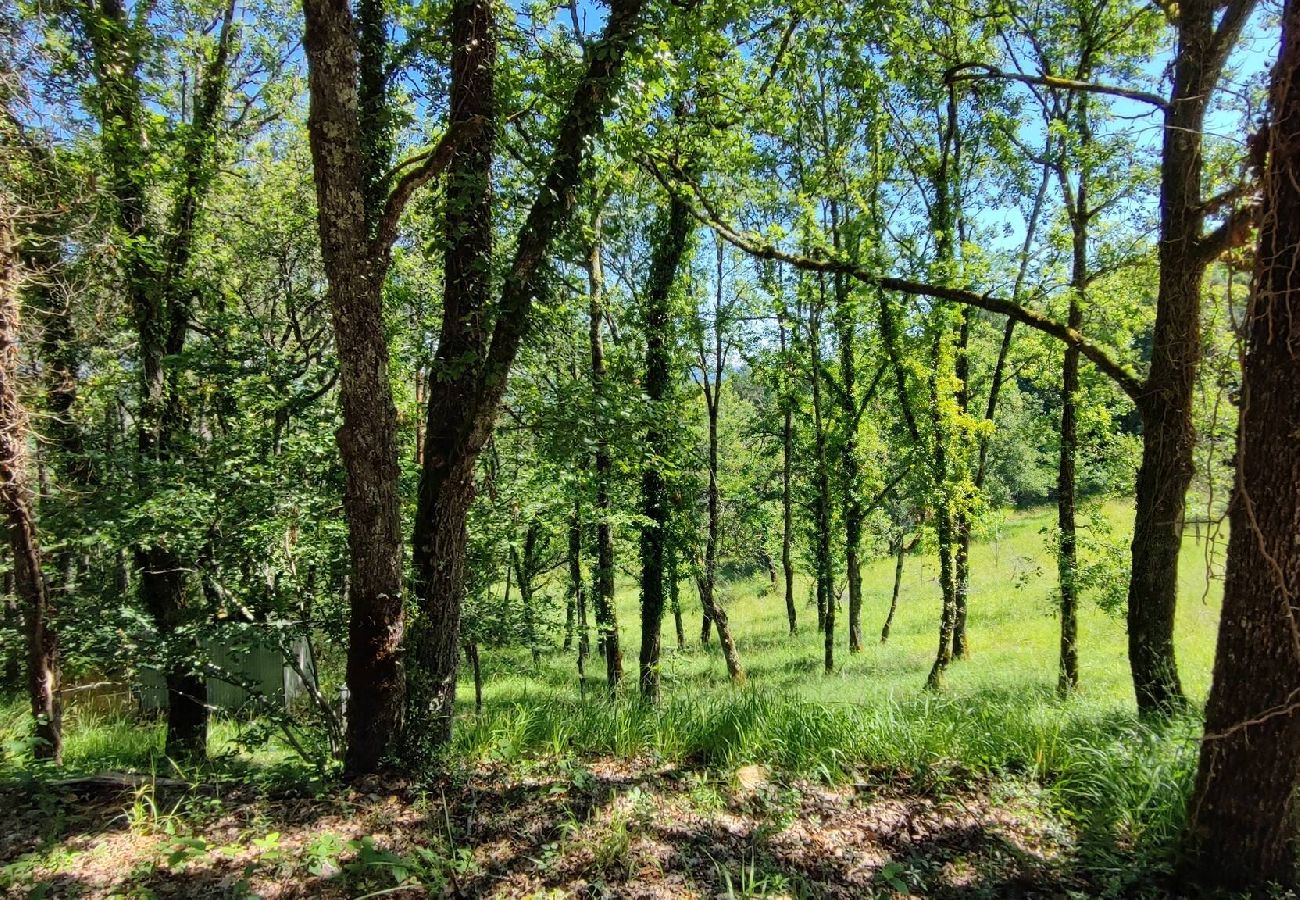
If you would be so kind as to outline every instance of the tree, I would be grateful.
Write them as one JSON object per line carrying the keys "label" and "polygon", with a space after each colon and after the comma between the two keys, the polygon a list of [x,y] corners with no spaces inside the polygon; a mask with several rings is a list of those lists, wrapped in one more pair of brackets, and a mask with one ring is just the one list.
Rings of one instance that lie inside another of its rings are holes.
{"label": "tree", "polygon": [[[716,627],[721,648],[730,678],[735,682],[743,682],[745,677],[726,614],[717,597],[717,576],[720,534],[721,501],[719,481],[719,418],[724,376],[730,344],[725,335],[731,305],[723,300],[725,245],[721,238],[717,240],[714,279],[713,305],[708,328],[698,320],[698,343],[699,383],[706,407],[707,435],[706,467],[707,471],[707,524],[704,561],[699,583],[703,615],[703,641],[707,643],[709,623]],[[680,209],[677,213],[682,219],[682,227],[688,227],[691,223],[688,210]]]}
{"label": "tree", "polygon": [[18,381],[20,352],[22,345],[19,293],[23,275],[15,223],[18,210],[14,197],[0,195],[0,511],[5,517],[14,566],[14,590],[21,604],[26,630],[27,658],[27,685],[37,742],[33,754],[39,759],[51,759],[56,765],[62,763],[62,712],[59,649],[39,545],[28,472],[28,445],[31,439],[27,412],[21,398]]}
{"label": "tree", "polygon": [[549,251],[557,234],[569,223],[593,139],[611,105],[628,54],[640,31],[644,0],[616,0],[611,5],[602,37],[585,50],[585,68],[562,112],[546,171],[520,230],[499,296],[492,301],[491,165],[494,135],[502,113],[496,105],[494,75],[497,27],[491,3],[486,0],[456,0],[451,15],[453,57],[449,107],[452,126],[472,120],[482,123],[475,138],[456,150],[449,165],[445,225],[450,239],[446,251],[442,328],[430,381],[424,462],[421,471],[413,540],[414,592],[420,618],[409,637],[405,758],[416,766],[450,738],[459,652],[459,630],[464,587],[465,521],[474,494],[473,467],[492,429],[511,366],[528,325]]}
{"label": "tree", "polygon": [[611,491],[613,461],[611,457],[607,408],[610,401],[607,386],[608,377],[603,334],[606,309],[604,274],[601,256],[603,244],[599,237],[604,223],[598,212],[594,217],[592,241],[587,260],[590,377],[593,405],[593,426],[596,432],[594,459],[597,558],[593,594],[599,646],[605,660],[607,685],[612,695],[622,676],[622,653],[614,600],[614,551]]}
{"label": "tree", "polygon": [[348,0],[305,0],[305,46],[309,71],[310,110],[308,122],[318,206],[318,225],[340,368],[339,389],[344,423],[336,435],[346,474],[345,506],[350,551],[348,673],[350,696],[346,769],[354,776],[375,771],[394,753],[403,718],[405,685],[401,662],[404,608],[396,410],[389,378],[389,359],[382,292],[401,215],[414,192],[448,168],[458,144],[491,136],[475,112],[455,122],[435,146],[406,160],[390,188],[386,71],[389,61],[382,4],[376,0],[361,0],[355,20]]}
{"label": "tree", "polygon": [[[663,469],[671,453],[664,407],[671,391],[673,337],[671,311],[672,290],[687,252],[693,224],[684,201],[671,198],[655,229],[654,247],[643,300],[643,311],[646,346],[644,385],[649,411],[641,489],[642,512],[646,520],[640,534],[641,647],[639,663],[639,679],[641,695],[652,702],[659,698],[662,618],[667,597],[665,588],[672,510]],[[705,617],[711,612],[706,602]]]}
{"label": "tree", "polygon": [[1266,154],[1253,285],[1245,323],[1247,348],[1243,366],[1237,448],[1237,479],[1229,516],[1231,527],[1222,613],[1204,735],[1186,835],[1186,873],[1207,884],[1241,890],[1275,884],[1288,889],[1297,887],[1296,789],[1300,778],[1300,598],[1300,441],[1295,440],[1300,416],[1300,278],[1300,4],[1287,0],[1283,9],[1281,49],[1273,74],[1269,123],[1255,139],[1257,154]]}
{"label": "tree", "polygon": [[[72,5],[71,26],[85,41],[93,86],[87,93],[99,127],[100,151],[113,204],[122,275],[138,335],[138,401],[135,416],[138,451],[135,468],[136,488],[144,501],[183,466],[187,426],[182,369],[166,364],[183,353],[191,326],[191,286],[187,281],[195,247],[196,225],[217,173],[219,139],[224,126],[224,105],[236,39],[233,0],[222,7],[214,35],[203,59],[190,121],[169,123],[165,135],[151,134],[157,126],[148,111],[144,78],[151,50],[151,4],[141,4],[131,13],[120,0],[85,1]],[[145,535],[133,549],[141,602],[154,621],[170,658],[164,667],[168,694],[166,752],[176,756],[203,756],[206,752],[207,721],[206,680],[193,658],[200,653],[188,630],[202,614],[187,597],[187,562],[163,535]],[[151,181],[159,142],[176,153],[175,182],[165,191]],[[171,208],[161,212],[153,206],[170,195]]]}
{"label": "tree", "polygon": [[1160,175],[1159,285],[1150,369],[1136,400],[1143,424],[1143,453],[1138,473],[1128,608],[1129,655],[1138,707],[1144,715],[1163,715],[1185,704],[1177,669],[1173,638],[1185,498],[1194,468],[1193,391],[1201,354],[1200,333],[1201,289],[1206,269],[1232,243],[1240,241],[1251,216],[1247,208],[1236,209],[1216,231],[1205,232],[1207,206],[1203,197],[1203,136],[1206,111],[1230,53],[1256,0],[1196,0],[1178,4],[1175,14],[1176,43],[1171,93],[1165,106]]}

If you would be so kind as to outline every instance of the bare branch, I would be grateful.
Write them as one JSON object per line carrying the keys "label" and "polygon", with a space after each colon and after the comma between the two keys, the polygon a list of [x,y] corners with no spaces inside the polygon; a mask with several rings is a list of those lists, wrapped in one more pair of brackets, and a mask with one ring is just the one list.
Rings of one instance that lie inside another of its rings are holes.
{"label": "bare branch", "polygon": [[962,81],[986,81],[995,80],[1012,81],[1028,85],[1112,96],[1146,103],[1163,110],[1169,106],[1166,98],[1150,92],[1114,85],[1080,81],[1048,75],[1033,75],[1016,72],[1008,72],[997,67],[981,63],[965,63],[949,68],[944,75],[945,83],[950,84]]}

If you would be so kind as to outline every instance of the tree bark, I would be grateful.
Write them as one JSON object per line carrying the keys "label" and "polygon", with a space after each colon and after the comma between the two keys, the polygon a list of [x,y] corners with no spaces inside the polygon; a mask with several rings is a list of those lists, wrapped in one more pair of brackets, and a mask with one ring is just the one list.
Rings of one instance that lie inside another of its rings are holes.
{"label": "tree bark", "polygon": [[890,635],[893,622],[897,608],[904,568],[906,550],[904,537],[901,532],[896,540],[894,581],[889,610],[881,632],[881,643],[886,643]]}
{"label": "tree bark", "polygon": [[0,292],[0,502],[7,525],[14,566],[14,589],[25,619],[28,694],[34,723],[34,757],[62,764],[62,708],[60,696],[60,656],[42,564],[27,468],[30,433],[28,418],[17,384],[21,338],[19,291],[21,275],[13,211],[6,196],[0,201]]}
{"label": "tree bark", "polygon": [[606,663],[607,689],[613,694],[623,674],[622,650],[614,600],[614,547],[612,526],[610,520],[612,509],[611,495],[612,459],[609,447],[606,389],[607,376],[603,342],[604,296],[604,278],[602,261],[601,218],[596,215],[594,223],[595,236],[589,249],[587,265],[589,298],[590,379],[595,406],[593,420],[596,436],[595,465],[597,522],[596,531],[597,566],[595,576],[595,602],[599,644]]}
{"label": "tree bark", "polygon": [[[859,411],[856,382],[856,330],[855,315],[850,301],[847,278],[840,272],[834,276],[835,309],[834,321],[840,356],[839,400],[843,431],[840,449],[840,477],[842,481],[842,513],[844,521],[846,574],[849,596],[848,619],[849,653],[860,653],[863,648],[861,624],[862,594],[861,566],[859,557],[865,513],[860,495],[860,467],[857,438]],[[832,243],[838,253],[841,245],[839,207],[837,202],[831,201]]]}
{"label": "tree bark", "polygon": [[[954,586],[954,607],[952,645],[952,656],[954,660],[965,659],[970,654],[966,628],[969,590],[969,552],[971,533],[971,526],[967,502],[970,498],[962,497],[953,512],[954,552],[953,566]],[[969,383],[969,349],[970,311],[962,307],[960,311],[960,319],[955,364],[955,373],[958,384],[956,399],[959,415],[968,415],[970,398]],[[963,435],[959,445],[965,450],[968,442]]]}
{"label": "tree bark", "polygon": [[377,100],[358,88],[357,29],[347,0],[304,0],[306,27],[304,41],[309,69],[310,107],[308,123],[318,207],[318,224],[340,371],[339,390],[343,424],[336,436],[345,472],[344,510],[349,530],[349,636],[346,677],[351,696],[348,713],[345,770],[352,777],[377,771],[394,754],[402,723],[404,683],[400,652],[404,629],[399,482],[396,436],[396,410],[392,396],[382,294],[389,248],[372,246],[370,226],[375,214],[368,174],[372,169],[362,150],[369,132],[361,126],[360,96],[372,114]]}
{"label": "tree bark", "polygon": [[709,372],[709,356],[701,351],[701,383],[706,402],[708,426],[708,476],[707,503],[708,517],[704,567],[700,585],[703,610],[702,642],[707,643],[710,622],[716,627],[720,646],[731,681],[739,683],[746,679],[725,612],[717,599],[717,565],[720,534],[720,504],[718,435],[722,382],[725,365],[724,332],[726,315],[723,302],[724,242],[719,236],[716,249],[715,290],[712,329],[712,373]]}
{"label": "tree bark", "polygon": [[683,261],[693,224],[684,201],[671,198],[657,225],[652,259],[643,301],[646,347],[644,388],[649,406],[645,445],[646,455],[641,484],[642,511],[647,523],[640,531],[641,647],[639,661],[639,685],[642,696],[653,703],[660,695],[661,624],[666,597],[664,580],[668,551],[670,506],[663,468],[670,453],[670,438],[664,406],[671,389],[673,341],[671,307],[671,291]]}
{"label": "tree bark", "polygon": [[1136,509],[1131,554],[1132,569],[1128,597],[1129,656],[1138,707],[1143,716],[1161,716],[1186,705],[1177,669],[1173,636],[1177,597],[1178,567],[1186,494],[1193,472],[1194,432],[1192,418],[1193,392],[1201,354],[1200,319],[1202,281],[1213,254],[1206,251],[1204,230],[1205,208],[1202,197],[1203,133],[1206,110],[1228,55],[1256,0],[1231,0],[1221,12],[1215,0],[1194,0],[1179,5],[1171,98],[1165,110],[1161,167],[1158,295],[1151,364],[1138,406],[1143,425],[1143,452],[1136,485]]}
{"label": "tree bark", "polygon": [[[1057,488],[1058,512],[1058,585],[1060,593],[1060,636],[1058,694],[1066,697],[1078,687],[1078,573],[1076,513],[1077,395],[1079,388],[1080,353],[1076,347],[1067,346],[1064,353],[1061,388],[1062,408]],[[1074,124],[1081,154],[1075,186],[1071,187],[1063,166],[1058,172],[1072,235],[1072,270],[1067,325],[1076,330],[1082,329],[1082,305],[1089,281],[1088,260],[1088,226],[1091,219],[1087,152],[1092,143],[1088,109],[1089,97],[1085,94],[1073,98]],[[1090,52],[1085,48],[1080,74],[1082,81],[1088,78]]]}
{"label": "tree bark", "polygon": [[451,6],[451,82],[449,96],[449,129],[477,119],[484,124],[454,150],[447,170],[444,207],[444,304],[441,335],[430,377],[425,464],[422,469],[413,547],[416,598],[423,616],[410,633],[405,753],[412,764],[428,762],[435,748],[450,740],[456,688],[457,647],[463,601],[467,514],[475,496],[475,461],[490,432],[492,411],[487,418],[476,410],[481,389],[472,375],[481,369],[488,344],[488,315],[492,302],[493,208],[492,168],[497,130],[496,89],[497,25],[491,0],[456,0]]}
{"label": "tree bark", "polygon": [[447,240],[442,330],[431,378],[425,461],[421,474],[413,541],[414,590],[421,617],[410,636],[404,759],[409,768],[423,767],[450,738],[454,708],[459,635],[465,583],[466,517],[474,495],[474,463],[490,435],[511,367],[530,322],[534,298],[543,292],[542,271],[555,238],[571,218],[586,161],[620,80],[625,56],[638,36],[644,0],[611,0],[603,36],[587,49],[585,69],[560,120],[546,174],[521,228],[495,308],[489,306],[491,283],[491,160],[497,122],[494,94],[496,27],[489,0],[456,0],[452,8],[452,83],[449,108],[452,123],[471,115],[484,124],[457,148],[450,165],[445,210]]}
{"label": "tree bark", "polygon": [[787,338],[784,313],[779,320],[780,349],[783,362],[782,407],[782,562],[785,601],[790,635],[797,633],[797,612],[794,594],[793,533],[793,497],[792,486],[793,464],[793,408],[790,366],[787,354]]}
{"label": "tree bark", "polygon": [[668,577],[668,588],[669,600],[673,614],[678,648],[679,652],[685,650],[686,642],[680,598],[680,577],[678,559],[678,551],[674,548],[669,548]]}
{"label": "tree bark", "polygon": [[481,668],[479,646],[475,641],[470,641],[465,644],[465,652],[467,660],[470,664],[472,673],[476,713],[481,714],[483,709],[483,684]]}
{"label": "tree bark", "polygon": [[1204,736],[1186,837],[1187,874],[1208,885],[1242,891],[1272,886],[1297,888],[1297,785],[1300,780],[1300,536],[1300,376],[1300,3],[1288,0],[1283,9],[1280,57],[1273,74],[1270,124],[1263,137],[1269,152],[1265,174],[1254,283],[1245,325],[1247,349],[1243,370],[1237,452],[1237,483],[1229,514],[1230,531],[1224,599]]}
{"label": "tree bark", "polygon": [[582,568],[582,529],[580,501],[575,500],[575,507],[569,523],[568,537],[567,561],[569,572],[569,597],[566,609],[566,626],[564,648],[566,652],[572,649],[576,631],[579,651],[585,658],[586,622],[585,578]]}
{"label": "tree bark", "polygon": [[811,355],[811,380],[814,440],[814,478],[815,490],[814,507],[819,627],[823,635],[823,665],[826,674],[832,674],[834,667],[834,633],[836,600],[833,587],[833,559],[831,549],[831,501],[824,418],[822,410],[821,360],[819,310],[812,310],[809,321],[809,351]]}

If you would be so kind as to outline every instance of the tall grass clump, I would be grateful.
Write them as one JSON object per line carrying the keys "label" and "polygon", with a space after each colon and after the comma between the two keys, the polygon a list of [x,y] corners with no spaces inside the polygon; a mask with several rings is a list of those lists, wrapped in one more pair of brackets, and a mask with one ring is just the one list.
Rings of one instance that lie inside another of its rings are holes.
{"label": "tall grass clump", "polygon": [[864,706],[819,703],[750,688],[672,697],[655,707],[634,699],[592,700],[532,697],[491,707],[458,728],[454,753],[462,759],[518,762],[539,757],[649,757],[666,764],[719,769],[762,763],[790,776],[835,783],[849,779],[915,779],[925,784],[996,779],[1022,779],[1041,785],[1054,805],[1078,827],[1079,849],[1101,871],[1120,878],[1140,849],[1158,869],[1170,852],[1181,825],[1196,761],[1197,722],[1189,717],[1157,730],[1112,707],[1079,701],[1059,702],[1047,692],[1035,699],[1012,691],[960,698],[931,695]]}

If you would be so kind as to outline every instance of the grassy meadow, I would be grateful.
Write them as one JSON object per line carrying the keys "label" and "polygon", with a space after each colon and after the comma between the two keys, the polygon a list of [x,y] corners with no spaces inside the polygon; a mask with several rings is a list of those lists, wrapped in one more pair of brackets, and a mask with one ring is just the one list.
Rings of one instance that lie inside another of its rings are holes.
{"label": "grassy meadow", "polygon": [[[559,894],[681,872],[699,896],[817,896],[832,882],[861,895],[897,895],[902,881],[948,896],[952,862],[989,867],[974,896],[1005,896],[1017,878],[1059,885],[1074,895],[1159,896],[1175,856],[1198,749],[1199,723],[1193,714],[1155,728],[1137,722],[1128,671],[1124,619],[1087,600],[1080,616],[1081,688],[1067,700],[1056,697],[1058,624],[1052,609],[1056,567],[1047,546],[1055,510],[1039,509],[1002,515],[972,546],[968,628],[972,656],[951,666],[942,692],[923,690],[936,646],[940,599],[932,550],[909,554],[890,640],[878,640],[893,584],[894,560],[876,559],[864,568],[864,652],[847,653],[846,608],[838,614],[836,672],[826,676],[806,577],[798,580],[800,629],[789,636],[782,593],[763,576],[722,584],[723,597],[749,680],[743,688],[729,685],[716,640],[701,648],[699,602],[693,590],[681,586],[688,646],[678,650],[670,614],[664,624],[663,703],[649,708],[635,696],[639,627],[635,580],[621,570],[617,598],[626,677],[617,701],[607,699],[601,658],[589,659],[585,684],[578,681],[573,651],[545,650],[535,666],[528,649],[483,647],[484,709],[476,714],[468,672],[462,672],[459,717],[448,764],[434,782],[444,804],[437,821],[464,815],[467,835],[482,796],[500,793],[500,828],[514,834],[512,790],[534,792],[536,847],[493,871],[491,843],[439,849],[477,873],[471,895],[505,877],[558,886]],[[423,825],[392,831],[392,809],[352,813],[355,794],[339,795],[273,737],[250,748],[240,737],[258,724],[221,718],[211,730],[212,772],[186,774],[160,757],[161,727],[79,709],[68,713],[65,773],[123,770],[279,786],[313,782],[319,809],[340,835],[345,878],[293,882],[301,895],[352,896],[375,870],[368,834],[392,833],[388,846],[408,862],[430,852]],[[834,822],[868,818],[874,830],[900,801],[944,836],[922,850],[891,845],[868,867],[817,876],[828,852],[807,846],[781,864],[778,835],[816,827],[831,802]],[[1208,689],[1222,585],[1207,578],[1206,545],[1189,532],[1183,553],[1177,645],[1183,682],[1198,708]],[[735,879],[761,860],[776,889],[732,891],[730,868],[698,866],[687,857],[635,872],[638,859],[671,850],[686,832],[708,845],[707,857],[739,853]],[[84,854],[55,859],[65,846],[57,830],[25,844],[37,848],[0,867],[0,885],[38,884],[81,866]],[[238,806],[254,848],[269,829],[319,831],[323,820],[279,822],[260,789]],[[33,772],[20,749],[28,720],[17,697],[0,714],[5,769],[17,764],[18,786]],[[169,846],[173,833],[205,835],[217,820],[184,817],[162,828],[148,816],[128,829],[139,847]],[[728,845],[717,822],[743,814],[752,833],[741,849]],[[755,770],[785,786],[757,805],[744,786]],[[1102,512],[1126,541],[1131,505],[1112,501]],[[145,858],[136,881],[165,883],[167,868]],[[399,803],[402,816],[423,816],[424,788]],[[290,865],[282,860],[257,870],[282,889]],[[438,884],[433,870],[416,876],[406,862],[399,884]],[[122,811],[109,799],[101,814],[129,822],[140,797]],[[953,812],[978,808],[985,819],[953,827]],[[998,848],[1006,835],[1030,850],[1010,858]],[[226,859],[205,875],[215,881],[236,864]],[[122,880],[110,871],[101,877],[108,897]],[[500,896],[535,895],[513,883]],[[19,799],[44,796],[19,787]],[[464,810],[446,797],[464,795]]]}
{"label": "grassy meadow", "polygon": [[[781,584],[773,585],[765,577],[720,584],[722,596],[751,686],[764,693],[781,692],[816,703],[874,705],[918,700],[935,655],[941,601],[934,551],[919,548],[907,557],[898,608],[888,643],[878,641],[893,587],[894,558],[874,559],[863,567],[863,653],[850,655],[847,650],[847,595],[838,609],[836,673],[822,674],[822,636],[816,630],[816,611],[810,603],[810,575],[798,574],[795,587],[799,610],[799,634],[789,636]],[[1056,686],[1059,627],[1055,612],[1055,562],[1046,545],[1056,515],[1053,507],[1003,513],[972,546],[968,628],[972,656],[950,667],[943,696],[959,701],[997,695],[1027,703],[1048,702]],[[1206,545],[1188,530],[1182,555],[1177,640],[1179,666],[1187,692],[1199,705],[1208,690],[1222,587],[1219,579],[1207,580]],[[1120,714],[1133,708],[1123,612],[1108,613],[1086,597],[1080,609],[1080,691],[1071,704]],[[533,668],[525,652],[486,650],[483,655],[486,705],[528,699],[578,697],[580,690],[572,657],[555,652],[543,656],[540,669]],[[695,697],[726,687],[726,671],[715,639],[707,649],[699,646],[700,606],[692,585],[682,582],[681,595],[687,638],[686,651],[678,651],[670,613],[664,616],[664,692],[675,697]],[[631,684],[640,647],[638,595],[635,579],[621,570],[616,597],[625,665]],[[1111,501],[1102,510],[1125,545],[1131,524],[1131,502]],[[588,666],[588,690],[599,694],[604,673],[598,658]],[[472,686],[463,679],[460,698],[468,709],[472,701]],[[636,561],[623,559],[622,570]]]}

